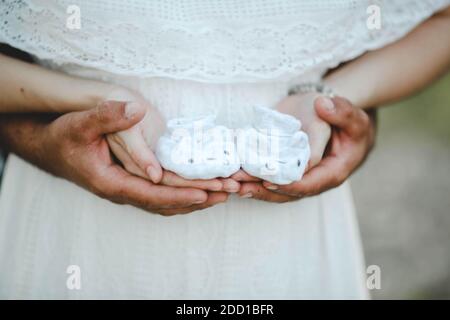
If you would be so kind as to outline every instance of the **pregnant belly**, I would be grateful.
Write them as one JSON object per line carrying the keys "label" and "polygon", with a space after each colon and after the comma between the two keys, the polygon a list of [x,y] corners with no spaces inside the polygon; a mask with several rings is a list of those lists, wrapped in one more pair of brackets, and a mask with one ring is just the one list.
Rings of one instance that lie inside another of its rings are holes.
{"label": "pregnant belly", "polygon": [[230,128],[237,128],[245,126],[251,120],[253,107],[266,107],[273,108],[285,96],[288,89],[288,84],[284,83],[226,84],[217,84],[203,83],[185,80],[162,79],[140,79],[136,89],[142,93],[146,99],[159,109],[162,115],[168,120],[177,117],[189,117],[202,116],[212,114],[216,115],[218,124],[224,125]]}
{"label": "pregnant belly", "polygon": [[206,114],[215,114],[219,123],[231,128],[237,128],[242,127],[252,119],[252,107],[264,107],[273,108],[287,93],[290,87],[296,83],[314,81],[320,78],[320,71],[315,71],[289,81],[279,81],[262,80],[253,82],[231,83],[208,83],[197,81],[166,78],[144,78],[120,75],[83,67],[71,65],[57,68],[58,70],[72,75],[118,84],[140,92],[151,104],[157,108],[166,120],[182,117],[202,116]]}

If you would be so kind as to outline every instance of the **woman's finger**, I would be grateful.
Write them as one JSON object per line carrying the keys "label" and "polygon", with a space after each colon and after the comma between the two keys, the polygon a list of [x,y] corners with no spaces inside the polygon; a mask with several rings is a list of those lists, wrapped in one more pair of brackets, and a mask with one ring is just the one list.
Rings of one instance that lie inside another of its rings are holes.
{"label": "woman's finger", "polygon": [[178,187],[191,187],[205,190],[216,191],[220,191],[224,188],[222,182],[218,179],[203,180],[199,179],[193,180],[189,180],[185,179],[178,175],[170,171],[163,170],[163,175],[160,184],[169,186]]}
{"label": "woman's finger", "polygon": [[132,174],[139,176],[145,179],[148,179],[148,175],[140,168],[138,166],[130,156],[124,149],[121,144],[117,142],[114,135],[107,135],[107,140],[110,148],[115,157],[119,160],[125,169]]}
{"label": "woman's finger", "polygon": [[[163,170],[163,176],[160,182],[161,185],[176,187],[189,187],[212,191],[238,192],[240,184],[232,179],[217,179],[201,180],[203,179],[189,180],[185,179],[178,175],[170,171]],[[123,148],[121,144],[117,140],[116,136],[108,134],[107,139],[111,149],[114,154],[124,166],[127,171],[135,175],[148,179],[148,175],[140,168],[137,165],[127,152]]]}
{"label": "woman's finger", "polygon": [[148,176],[155,183],[159,183],[162,178],[162,169],[156,157],[150,148],[147,144],[138,126],[136,126],[128,130],[117,133],[117,135],[123,142],[122,146],[125,147],[130,156],[134,161]]}
{"label": "woman's finger", "polygon": [[[319,163],[322,158],[327,145],[330,139],[331,135],[331,127],[325,122],[319,119],[313,122],[315,123],[305,125],[304,130],[308,134],[308,138],[310,146],[311,154],[310,159],[308,165],[308,169],[314,167]],[[326,108],[333,107],[333,103],[330,99],[323,97],[319,97],[315,99],[314,104],[319,106],[322,108]]]}
{"label": "woman's finger", "polygon": [[261,181],[261,179],[250,175],[241,169],[230,177],[232,179],[239,182],[245,182],[243,181],[254,182]]}
{"label": "woman's finger", "polygon": [[200,179],[193,180],[189,180],[185,179],[174,173],[170,171],[163,170],[163,177],[161,181],[161,184],[177,187],[192,187],[212,191],[223,191],[231,193],[239,192],[240,184],[236,181],[229,178],[225,178],[204,180]]}
{"label": "woman's finger", "polygon": [[311,128],[309,131],[306,131],[309,140],[311,153],[310,158],[308,164],[308,170],[314,167],[319,164],[322,158],[329,140],[331,132],[329,126],[322,126],[320,127]]}
{"label": "woman's finger", "polygon": [[224,178],[220,179],[223,185],[223,191],[225,191],[231,193],[235,193],[239,191],[241,186],[240,183],[235,180],[231,178]]}

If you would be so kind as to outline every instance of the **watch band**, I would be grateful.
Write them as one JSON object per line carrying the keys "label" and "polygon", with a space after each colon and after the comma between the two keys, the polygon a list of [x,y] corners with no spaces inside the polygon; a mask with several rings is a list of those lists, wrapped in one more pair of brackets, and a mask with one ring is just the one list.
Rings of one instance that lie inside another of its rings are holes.
{"label": "watch band", "polygon": [[288,94],[289,95],[290,95],[315,92],[331,98],[335,96],[333,89],[321,82],[307,82],[309,83],[304,83],[295,85],[289,89]]}

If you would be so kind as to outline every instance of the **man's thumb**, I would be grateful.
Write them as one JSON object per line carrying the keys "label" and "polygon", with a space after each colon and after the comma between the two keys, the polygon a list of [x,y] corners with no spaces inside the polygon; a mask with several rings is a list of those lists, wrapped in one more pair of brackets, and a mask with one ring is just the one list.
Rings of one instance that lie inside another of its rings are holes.
{"label": "man's thumb", "polygon": [[355,111],[351,103],[344,99],[339,97],[336,97],[332,99],[325,97],[318,97],[314,102],[314,106],[318,116],[323,120],[333,126],[343,129],[351,125]]}
{"label": "man's thumb", "polygon": [[95,108],[88,112],[94,113],[88,116],[89,121],[91,121],[90,129],[96,136],[108,134],[128,129],[141,121],[145,115],[146,111],[145,106],[137,102],[105,101]]}

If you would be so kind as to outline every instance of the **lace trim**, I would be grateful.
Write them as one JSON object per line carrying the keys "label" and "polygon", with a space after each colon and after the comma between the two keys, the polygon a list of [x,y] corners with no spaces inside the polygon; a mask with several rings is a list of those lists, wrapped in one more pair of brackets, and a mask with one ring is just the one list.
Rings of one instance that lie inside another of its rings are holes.
{"label": "lace trim", "polygon": [[414,0],[407,3],[403,1],[379,2],[382,12],[382,29],[370,32],[366,26],[367,13],[358,6],[358,11],[347,9],[340,14],[328,14],[325,23],[313,21],[325,16],[323,11],[320,15],[298,20],[289,16],[288,22],[267,18],[268,23],[251,26],[205,26],[196,29],[191,26],[174,24],[154,25],[150,22],[142,23],[96,21],[95,17],[83,16],[81,30],[72,30],[65,28],[67,14],[63,11],[22,1],[6,1],[0,14],[0,40],[34,55],[41,60],[48,60],[60,67],[68,65],[79,65],[119,74],[149,77],[165,77],[210,82],[226,82],[285,79],[296,77],[315,68],[327,69],[358,56],[366,51],[381,47],[400,38],[418,24],[438,10],[449,4],[449,0]]}

